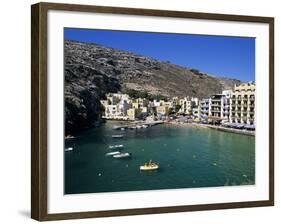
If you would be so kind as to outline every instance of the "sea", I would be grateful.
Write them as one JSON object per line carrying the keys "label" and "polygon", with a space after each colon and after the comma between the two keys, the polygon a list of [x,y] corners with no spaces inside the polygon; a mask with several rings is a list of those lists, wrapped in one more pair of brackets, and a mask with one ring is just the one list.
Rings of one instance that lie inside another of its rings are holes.
{"label": "sea", "polygon": [[[146,128],[138,129],[115,130],[114,126],[126,125],[126,122],[114,121],[108,121],[101,126],[93,128],[82,132],[73,138],[65,140],[65,148],[73,147],[73,151],[64,151],[64,190],[65,194],[135,191],[190,188],[215,187],[249,185],[255,185],[255,137],[246,135],[226,132],[189,125],[161,124]],[[119,145],[121,144],[125,147],[120,151],[130,153],[130,158],[114,158],[111,156],[106,156],[106,152],[117,151],[108,147],[112,145]],[[159,169],[152,171],[142,171],[138,168],[150,160],[159,164]],[[123,138],[113,138],[112,135],[123,135]]]}

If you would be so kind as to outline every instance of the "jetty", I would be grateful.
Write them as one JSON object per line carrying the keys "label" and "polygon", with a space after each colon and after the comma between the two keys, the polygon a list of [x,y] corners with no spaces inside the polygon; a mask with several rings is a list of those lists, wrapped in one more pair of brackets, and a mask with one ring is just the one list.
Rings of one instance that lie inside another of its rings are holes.
{"label": "jetty", "polygon": [[142,122],[135,122],[130,124],[118,126],[113,127],[113,129],[118,130],[122,129],[135,128],[135,127],[144,125],[150,127],[155,125],[162,124],[165,122],[163,121],[148,121],[150,122],[144,121],[140,121]]}

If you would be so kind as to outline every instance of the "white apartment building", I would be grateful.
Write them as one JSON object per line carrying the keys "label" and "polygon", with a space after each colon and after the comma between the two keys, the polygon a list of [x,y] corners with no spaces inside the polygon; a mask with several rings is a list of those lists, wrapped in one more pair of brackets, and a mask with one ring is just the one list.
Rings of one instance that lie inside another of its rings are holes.
{"label": "white apartment building", "polygon": [[230,114],[230,101],[232,93],[232,90],[225,90],[223,91],[222,92],[223,97],[222,102],[222,118],[225,120],[229,120]]}
{"label": "white apartment building", "polygon": [[230,108],[230,99],[232,92],[231,90],[226,90],[221,93],[223,94],[218,94],[212,95],[210,99],[209,100],[209,117],[217,119],[225,120],[229,120]]}
{"label": "white apartment building", "polygon": [[222,113],[223,95],[221,94],[214,94],[216,95],[212,95],[210,99],[209,104],[210,110],[209,117],[216,118],[220,118],[222,117]]}
{"label": "white apartment building", "polygon": [[178,112],[181,114],[190,114],[192,113],[191,100],[190,101],[189,97],[185,97],[181,99],[179,99],[179,104],[181,107]]}
{"label": "white apartment building", "polygon": [[107,119],[118,119],[127,120],[127,111],[132,107],[129,96],[127,94],[111,93],[106,95],[107,99],[106,100],[102,100],[100,101],[102,105],[103,105],[105,110],[104,111],[103,117]]}
{"label": "white apartment building", "polygon": [[193,108],[192,109],[192,114],[194,118],[199,118],[199,107],[198,106]]}
{"label": "white apartment building", "polygon": [[207,120],[210,112],[210,108],[209,105],[210,99],[208,98],[204,98],[206,99],[201,99],[203,100],[199,101],[199,109],[198,114],[199,112],[199,118],[203,120]]}

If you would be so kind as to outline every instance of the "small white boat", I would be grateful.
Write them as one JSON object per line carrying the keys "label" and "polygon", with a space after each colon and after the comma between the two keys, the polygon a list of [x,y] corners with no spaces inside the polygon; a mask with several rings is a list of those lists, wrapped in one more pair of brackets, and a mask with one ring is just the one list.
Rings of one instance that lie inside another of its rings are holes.
{"label": "small white boat", "polygon": [[115,158],[126,158],[131,156],[131,154],[127,152],[123,152],[125,153],[120,153],[112,156]]}
{"label": "small white boat", "polygon": [[148,125],[142,125],[142,128],[148,128]]}
{"label": "small white boat", "polygon": [[123,148],[125,146],[123,145],[113,145],[109,146],[110,149]]}
{"label": "small white boat", "polygon": [[123,138],[125,136],[121,134],[119,135],[112,135],[112,138]]}
{"label": "small white boat", "polygon": [[137,129],[141,129],[143,127],[141,125],[137,125],[136,127]]}
{"label": "small white boat", "polygon": [[71,135],[69,135],[65,136],[66,141],[67,140],[70,139],[74,139],[75,137]]}
{"label": "small white boat", "polygon": [[146,162],[143,166],[140,166],[140,170],[145,171],[155,170],[159,169],[159,165],[155,163],[150,160],[147,164]]}
{"label": "small white boat", "polygon": [[115,152],[111,152],[104,154],[107,156],[111,156],[115,155],[120,154],[120,151],[113,151]]}
{"label": "small white boat", "polygon": [[126,129],[124,128],[119,129],[122,131],[123,131]]}
{"label": "small white boat", "polygon": [[69,147],[65,149],[65,152],[72,151],[73,149],[73,147]]}

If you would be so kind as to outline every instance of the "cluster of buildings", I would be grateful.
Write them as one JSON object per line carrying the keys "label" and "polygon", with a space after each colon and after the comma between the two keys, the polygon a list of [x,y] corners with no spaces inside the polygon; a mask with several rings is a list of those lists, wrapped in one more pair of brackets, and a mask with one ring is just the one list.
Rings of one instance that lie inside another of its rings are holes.
{"label": "cluster of buildings", "polygon": [[131,99],[128,94],[112,93],[107,94],[106,99],[100,101],[104,107],[104,112],[103,117],[106,119],[131,120],[132,121],[138,119],[168,119],[172,116],[181,115],[185,115],[190,118],[197,121],[218,123],[223,122],[246,124],[252,125],[255,124],[255,83],[243,83],[230,90],[225,90],[218,94],[215,94],[208,98],[200,99],[196,97],[183,97],[185,98],[174,97],[168,101],[162,100],[157,101],[157,100],[150,101],[147,99],[137,98],[139,99]]}

